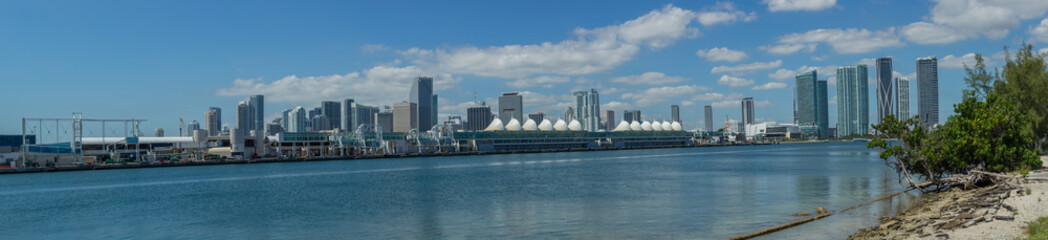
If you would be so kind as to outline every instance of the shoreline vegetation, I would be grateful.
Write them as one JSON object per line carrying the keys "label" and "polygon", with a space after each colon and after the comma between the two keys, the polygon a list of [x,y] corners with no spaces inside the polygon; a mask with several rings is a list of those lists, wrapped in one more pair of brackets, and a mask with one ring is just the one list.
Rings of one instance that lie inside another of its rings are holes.
{"label": "shoreline vegetation", "polygon": [[910,209],[894,216],[880,218],[881,224],[860,230],[848,239],[1046,239],[1048,216],[1048,194],[1048,171],[1045,164],[1048,158],[1039,155],[1045,153],[1048,135],[1048,91],[1048,54],[1034,51],[1031,44],[1024,43],[1017,51],[1011,52],[1005,47],[1006,63],[1000,70],[987,71],[982,55],[976,54],[974,66],[965,65],[967,87],[962,92],[963,100],[954,106],[955,113],[943,124],[925,123],[918,117],[902,119],[889,115],[872,127],[878,132],[866,147],[879,150],[884,163],[899,174],[900,182],[923,193],[917,204]]}

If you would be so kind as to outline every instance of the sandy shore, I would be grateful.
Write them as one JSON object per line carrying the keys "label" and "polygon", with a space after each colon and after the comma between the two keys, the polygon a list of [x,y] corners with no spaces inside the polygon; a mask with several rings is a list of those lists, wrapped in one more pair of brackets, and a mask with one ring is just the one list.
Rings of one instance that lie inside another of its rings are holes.
{"label": "sandy shore", "polygon": [[1048,157],[1042,156],[1042,161],[1045,165],[1042,169],[1033,171],[1025,178],[1020,177],[1005,184],[970,190],[953,189],[945,192],[925,195],[913,208],[895,216],[881,218],[881,225],[861,230],[848,239],[1013,239],[1025,237],[1025,226],[1038,218],[1048,216],[1048,161]]}

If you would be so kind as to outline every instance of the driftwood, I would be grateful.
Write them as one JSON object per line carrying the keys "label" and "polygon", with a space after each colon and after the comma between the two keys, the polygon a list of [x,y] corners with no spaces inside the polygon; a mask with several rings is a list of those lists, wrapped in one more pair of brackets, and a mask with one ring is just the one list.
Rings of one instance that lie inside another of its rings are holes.
{"label": "driftwood", "polygon": [[[813,221],[833,215],[835,212],[828,212],[826,213],[820,214],[814,217],[803,219],[788,223],[760,230],[753,233],[738,236],[727,239],[732,240],[736,240],[749,239],[769,234]],[[917,189],[922,189],[932,185],[934,183],[930,181],[920,184],[916,184],[912,187],[906,190],[890,194],[879,198],[840,210],[837,213],[843,212],[869,204],[875,202],[891,198],[900,194]]]}

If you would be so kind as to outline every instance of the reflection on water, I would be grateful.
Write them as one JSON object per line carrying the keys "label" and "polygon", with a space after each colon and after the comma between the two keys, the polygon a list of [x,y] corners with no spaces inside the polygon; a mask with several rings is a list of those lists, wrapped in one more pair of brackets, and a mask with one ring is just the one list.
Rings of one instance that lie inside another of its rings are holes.
{"label": "reflection on water", "polygon": [[[66,239],[159,238],[217,239],[237,238],[292,239],[333,238],[455,238],[589,238],[722,239],[800,219],[789,215],[800,212],[814,212],[816,207],[838,210],[902,190],[895,173],[861,143],[820,143],[808,144],[478,156],[215,166],[58,173],[0,176],[0,220],[5,227],[5,237]],[[916,195],[910,194],[866,206],[771,235],[775,239],[840,239],[876,222],[876,217],[891,214],[910,206]]]}

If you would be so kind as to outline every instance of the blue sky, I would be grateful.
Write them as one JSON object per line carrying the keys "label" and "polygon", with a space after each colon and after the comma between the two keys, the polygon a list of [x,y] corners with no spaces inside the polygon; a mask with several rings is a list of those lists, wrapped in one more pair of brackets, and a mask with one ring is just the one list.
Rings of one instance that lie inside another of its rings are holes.
{"label": "blue sky", "polygon": [[[668,119],[670,104],[681,104],[685,128],[701,127],[703,105],[714,105],[714,126],[722,126],[725,116],[736,120],[740,115],[739,99],[751,96],[757,101],[757,119],[790,123],[793,73],[811,68],[820,69],[820,78],[832,80],[835,67],[871,62],[871,58],[893,56],[898,74],[912,77],[912,112],[916,112],[915,58],[938,55],[940,63],[940,111],[943,122],[960,99],[964,63],[976,52],[987,56],[993,68],[1004,62],[1002,47],[1029,42],[1040,50],[1048,39],[1048,2],[1040,0],[839,1],[827,0],[773,0],[769,1],[586,1],[313,1],[307,2],[265,1],[0,1],[0,80],[3,84],[0,134],[20,134],[20,117],[69,117],[71,112],[83,112],[86,118],[125,118],[148,119],[140,128],[149,135],[156,126],[175,134],[179,118],[201,121],[208,106],[222,107],[224,124],[235,123],[234,105],[252,94],[265,94],[267,122],[285,108],[318,106],[320,101],[352,98],[367,105],[384,106],[407,99],[411,78],[420,75],[435,76],[441,116],[462,115],[475,97],[494,105],[500,92],[523,91],[526,112],[543,112],[558,117],[569,104],[572,90],[598,88],[604,110],[640,109],[648,120]],[[836,120],[836,106],[831,103],[831,126]],[[872,86],[870,110],[876,109]],[[831,84],[829,96],[837,96]]]}

